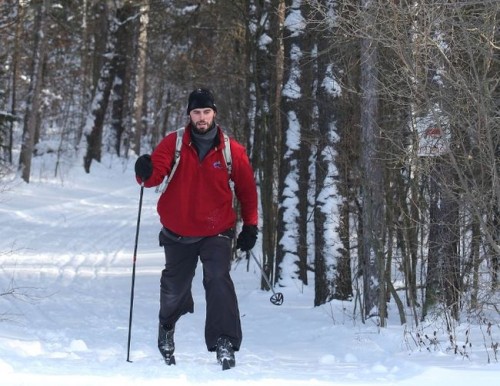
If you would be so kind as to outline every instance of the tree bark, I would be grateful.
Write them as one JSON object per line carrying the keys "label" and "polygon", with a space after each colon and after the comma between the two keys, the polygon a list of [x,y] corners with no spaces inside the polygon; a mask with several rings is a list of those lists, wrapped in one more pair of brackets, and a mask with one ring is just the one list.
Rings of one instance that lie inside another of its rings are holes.
{"label": "tree bark", "polygon": [[105,60],[101,69],[101,73],[93,99],[90,115],[87,120],[87,124],[84,131],[87,142],[87,150],[84,159],[84,169],[89,174],[92,160],[101,161],[101,152],[103,133],[103,127],[105,115],[107,108],[115,74],[115,66],[116,56],[115,52],[116,46],[116,34],[119,27],[111,17],[109,21],[110,30],[106,47]]}
{"label": "tree bark", "polygon": [[146,59],[148,43],[149,4],[148,0],[146,3],[140,7],[140,23],[138,36],[136,76],[135,87],[134,110],[134,151],[136,155],[140,155],[141,151],[141,137],[143,132],[144,122],[143,118],[145,93],[146,75],[146,69],[147,63]]}
{"label": "tree bark", "polygon": [[[384,223],[383,196],[383,175],[380,164],[379,152],[380,131],[377,123],[378,115],[377,66],[377,42],[369,37],[362,37],[361,42],[361,82],[362,104],[361,114],[362,148],[361,152],[363,173],[363,189],[362,193],[363,213],[363,253],[362,260],[364,303],[364,310],[367,317],[376,316],[380,317],[380,325],[385,326],[385,282],[383,252],[384,241],[383,237]],[[361,0],[362,8],[366,19],[364,24],[368,26],[374,26],[375,15],[373,13],[376,9],[373,0]]]}
{"label": "tree bark", "polygon": [[340,198],[334,178],[338,172],[335,168],[334,125],[331,120],[336,116],[336,100],[338,91],[331,69],[332,65],[331,58],[327,53],[331,43],[330,37],[321,32],[314,29],[314,25],[323,24],[333,8],[326,0],[318,3],[326,10],[330,11],[325,13],[315,10],[311,17],[314,22],[311,27],[319,56],[315,60],[316,65],[314,82],[317,86],[314,100],[317,107],[317,129],[315,143],[316,148],[315,152],[314,199],[313,212],[314,216],[314,276],[315,292],[314,305],[318,306],[328,301],[332,298],[347,300],[352,294],[352,288],[345,288],[342,284],[350,283],[350,260],[347,261],[347,267],[341,263],[342,247],[336,244],[337,238],[341,238],[340,232],[344,229],[338,224],[342,222],[339,210],[341,206],[333,204]]}
{"label": "tree bark", "polygon": [[37,0],[35,4],[37,8],[35,20],[35,32],[33,57],[30,74],[30,83],[26,101],[26,107],[21,149],[19,163],[22,179],[29,184],[31,169],[31,165],[37,131],[38,119],[38,112],[40,105],[40,95],[42,88],[43,63],[46,52],[46,43],[47,39],[46,32],[46,17],[48,7],[50,7],[50,0]]}
{"label": "tree bark", "polygon": [[[251,151],[251,159],[257,172],[261,192],[260,197],[262,209],[262,242],[263,268],[273,284],[276,280],[275,266],[276,262],[275,256],[277,239],[278,203],[276,184],[276,176],[278,172],[280,163],[281,129],[281,120],[280,103],[283,72],[283,40],[281,28],[284,17],[284,0],[274,0],[263,4],[253,0],[248,3],[248,22],[246,30],[246,54],[251,64],[247,76],[246,83],[252,91],[247,102],[248,110],[252,118],[248,126],[247,136],[249,140],[248,146]],[[267,14],[269,18],[269,23],[256,29],[251,26],[259,25],[259,20],[265,19]],[[267,47],[259,44],[266,35],[271,37],[272,41]],[[261,288],[268,289],[267,283],[262,278]]]}
{"label": "tree bark", "polygon": [[[122,150],[123,134],[125,133],[126,123],[130,121],[130,111],[129,96],[131,92],[132,74],[132,60],[134,49],[130,49],[138,45],[134,43],[138,40],[138,33],[134,33],[134,27],[138,24],[137,15],[139,11],[138,7],[129,2],[125,2],[123,6],[117,10],[117,19],[119,24],[117,32],[115,62],[114,63],[114,74],[112,105],[111,138],[112,142],[109,146],[114,149],[117,156],[122,156]],[[138,53],[140,53],[139,49],[137,48]]]}
{"label": "tree bark", "polygon": [[[284,28],[284,60],[283,86],[281,104],[281,158],[280,167],[278,173],[278,200],[279,204],[277,226],[278,236],[277,241],[276,256],[280,277],[282,270],[282,265],[287,259],[287,265],[292,261],[297,267],[292,274],[292,278],[303,278],[302,263],[299,258],[299,244],[305,235],[299,233],[304,231],[300,226],[299,213],[301,209],[300,184],[306,181],[300,181],[301,169],[301,159],[304,155],[301,151],[301,123],[297,115],[302,101],[300,97],[301,91],[299,83],[301,77],[300,72],[300,63],[299,59],[302,55],[300,48],[300,31],[295,31],[297,26],[289,25]],[[285,1],[286,6],[285,19],[292,13],[298,13],[299,9],[292,9],[292,1]]]}

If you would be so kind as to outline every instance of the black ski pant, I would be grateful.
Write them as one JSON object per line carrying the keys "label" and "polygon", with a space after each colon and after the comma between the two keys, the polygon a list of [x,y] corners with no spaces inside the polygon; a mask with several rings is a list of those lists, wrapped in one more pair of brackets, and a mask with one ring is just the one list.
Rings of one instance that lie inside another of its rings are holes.
{"label": "black ski pant", "polygon": [[235,350],[239,349],[242,338],[241,324],[237,299],[233,282],[230,276],[231,254],[231,238],[222,235],[204,238],[196,242],[187,244],[170,239],[160,233],[160,244],[164,247],[166,264],[162,272],[160,284],[160,304],[159,321],[164,326],[173,326],[181,316],[194,311],[194,303],[192,295],[192,284],[199,257],[203,266],[203,284],[205,291],[206,305],[205,340],[208,351],[215,351],[218,338],[224,336],[229,338]]}

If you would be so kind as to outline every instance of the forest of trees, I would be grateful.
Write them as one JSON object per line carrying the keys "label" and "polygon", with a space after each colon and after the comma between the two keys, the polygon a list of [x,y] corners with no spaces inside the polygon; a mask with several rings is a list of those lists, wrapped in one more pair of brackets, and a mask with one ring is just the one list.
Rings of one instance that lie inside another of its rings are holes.
{"label": "forest of trees", "polygon": [[457,321],[464,313],[480,316],[485,309],[498,310],[500,259],[500,0],[37,0],[3,0],[0,4],[0,179],[14,172],[29,184],[32,160],[48,153],[56,154],[55,176],[64,162],[75,159],[88,174],[105,153],[127,158],[150,152],[166,132],[186,124],[186,96],[197,86],[212,88],[219,108],[218,122],[247,147],[260,189],[262,258],[265,270],[278,286],[293,280],[305,286],[314,277],[316,307],[334,299],[355,302],[358,315],[364,321],[373,317],[380,326],[385,326],[391,301],[401,321],[417,324],[431,313],[443,313]]}

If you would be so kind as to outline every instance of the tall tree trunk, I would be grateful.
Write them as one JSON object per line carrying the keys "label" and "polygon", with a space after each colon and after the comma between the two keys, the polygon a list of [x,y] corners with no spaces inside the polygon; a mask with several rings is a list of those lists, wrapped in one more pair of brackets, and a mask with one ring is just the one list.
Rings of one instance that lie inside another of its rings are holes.
{"label": "tall tree trunk", "polygon": [[87,117],[86,110],[90,104],[92,84],[92,67],[90,42],[91,40],[91,33],[93,24],[90,22],[91,18],[91,13],[92,8],[89,3],[89,0],[83,0],[81,7],[82,9],[82,19],[81,23],[82,33],[82,41],[80,49],[81,74],[81,82],[82,82],[80,98],[81,107],[80,120],[75,139],[74,147],[77,148],[81,141]]}
{"label": "tall tree trunk", "polygon": [[12,89],[10,101],[10,113],[13,119],[8,124],[8,144],[5,146],[7,154],[7,160],[11,165],[13,161],[12,152],[14,143],[14,124],[17,113],[16,109],[17,99],[17,85],[20,56],[21,34],[24,17],[24,9],[18,1],[17,6],[17,15],[15,29],[14,49],[12,53],[12,85],[11,89]]}
{"label": "tall tree trunk", "polygon": [[[248,74],[247,83],[252,91],[247,102],[251,117],[247,138],[254,139],[247,144],[251,150],[251,158],[257,172],[260,189],[260,197],[262,209],[262,242],[263,266],[266,273],[274,283],[276,277],[275,272],[275,263],[277,215],[277,191],[275,183],[275,178],[280,164],[279,150],[281,145],[280,114],[280,103],[283,66],[282,37],[281,27],[284,19],[284,0],[273,0],[262,4],[257,1],[248,1],[248,22],[246,34],[247,38],[247,56],[251,65]],[[272,40],[268,47],[260,44],[265,36],[269,36]],[[269,17],[269,22],[262,26],[260,21]],[[267,289],[267,284],[263,278],[260,286]]]}
{"label": "tall tree trunk", "polygon": [[429,177],[429,227],[427,263],[427,269],[425,289],[425,298],[422,313],[422,320],[426,317],[432,308],[437,304],[440,299],[440,277],[441,271],[440,267],[442,266],[441,259],[439,235],[440,229],[438,222],[439,216],[439,203],[441,198],[440,187],[437,176],[438,174],[437,168],[432,168]]}
{"label": "tall tree trunk", "polygon": [[[299,82],[301,78],[300,58],[302,57],[299,26],[292,23],[284,27],[284,69],[282,97],[281,105],[282,117],[281,121],[282,139],[281,152],[280,156],[282,160],[278,175],[278,200],[279,204],[277,228],[278,233],[276,257],[277,263],[280,268],[280,277],[284,266],[289,267],[291,262],[298,267],[288,274],[293,278],[297,278],[302,275],[301,262],[298,258],[300,237],[306,237],[299,234],[304,231],[300,226],[300,220],[299,216],[301,203],[300,192],[300,184],[306,181],[300,181],[301,168],[301,159],[305,155],[301,150],[301,123],[298,117],[298,111],[302,102]],[[288,0],[286,4],[285,19],[291,20],[290,15],[298,13],[299,9],[292,7],[292,1]]]}
{"label": "tall tree trunk", "polygon": [[103,133],[103,128],[104,120],[114,79],[115,65],[116,34],[119,26],[115,23],[114,16],[109,18],[109,28],[108,39],[106,47],[105,60],[101,69],[101,73],[92,102],[91,110],[84,132],[87,142],[87,150],[84,159],[84,168],[87,173],[90,173],[90,167],[93,159],[100,162],[101,158],[101,152]]}
{"label": "tall tree trunk", "polygon": [[[378,62],[376,41],[365,36],[361,40],[361,82],[362,104],[361,114],[362,146],[363,188],[362,194],[363,204],[363,253],[362,260],[364,303],[365,317],[378,316],[380,319],[380,325],[385,327],[385,301],[386,297],[383,253],[384,248],[383,233],[384,229],[383,176],[379,152],[380,132],[377,124],[378,112],[377,67]],[[364,25],[371,29],[374,25],[376,4],[371,0],[361,0],[363,12],[366,18]]]}
{"label": "tall tree trunk", "polygon": [[458,195],[455,193],[452,168],[447,164],[443,171],[443,179],[446,187],[440,204],[441,222],[443,226],[441,243],[444,260],[443,282],[441,285],[445,294],[445,304],[449,309],[452,316],[455,320],[459,319],[460,304],[462,292],[461,268],[462,264],[459,252],[460,239],[460,235]]}
{"label": "tall tree trunk", "polygon": [[26,100],[26,110],[24,120],[24,124],[21,149],[19,163],[19,170],[24,181],[28,183],[30,179],[31,165],[34,148],[37,129],[37,124],[38,110],[40,106],[40,95],[42,87],[43,61],[45,56],[47,36],[46,33],[46,23],[47,11],[50,6],[50,0],[37,0],[34,4],[36,8],[35,24],[34,29],[35,32],[33,57],[30,74],[30,83]]}
{"label": "tall tree trunk", "polygon": [[[347,300],[352,296],[351,271],[348,248],[344,251],[338,240],[346,241],[349,246],[349,217],[348,207],[341,204],[337,205],[340,197],[334,176],[339,174],[334,161],[338,157],[335,146],[335,126],[332,121],[338,122],[336,111],[338,105],[339,87],[332,70],[333,65],[328,53],[332,38],[321,31],[315,31],[315,40],[319,55],[316,61],[317,65],[315,77],[317,86],[315,98],[318,114],[317,122],[318,130],[316,144],[314,222],[314,234],[315,246],[314,251],[315,305],[320,305],[332,298]],[[316,11],[312,18],[314,25],[323,24],[330,15],[335,12],[332,5],[326,0],[321,0],[320,5],[325,12]],[[343,221],[347,222],[344,227]]]}
{"label": "tall tree trunk", "polygon": [[477,309],[478,305],[479,286],[479,270],[481,262],[481,256],[480,252],[481,242],[481,233],[479,221],[473,218],[471,225],[471,240],[470,263],[472,272],[472,276],[470,292],[471,306],[473,309]]}
{"label": "tall tree trunk", "polygon": [[[500,279],[499,281],[500,273],[500,258],[497,249],[493,248],[490,245],[489,247],[491,259],[491,286],[492,290],[497,290],[500,286]],[[493,237],[496,245],[500,245],[500,205],[494,204],[493,207],[494,209],[491,215],[493,219],[492,221],[493,227]],[[500,161],[499,166],[500,168]]]}
{"label": "tall tree trunk", "polygon": [[140,13],[140,22],[138,38],[136,75],[135,86],[134,111],[134,139],[134,150],[135,154],[140,155],[141,151],[141,138],[143,131],[144,119],[143,119],[146,76],[146,59],[148,43],[149,4],[149,1],[145,1],[147,2],[141,6]]}
{"label": "tall tree trunk", "polygon": [[114,150],[117,156],[121,155],[122,138],[125,131],[125,119],[128,114],[128,96],[130,92],[131,76],[131,65],[132,57],[130,50],[134,45],[135,36],[133,30],[136,23],[134,18],[135,14],[139,9],[129,2],[125,2],[124,6],[117,10],[117,18],[119,26],[117,30],[116,49],[115,53],[114,76],[112,104],[111,138],[112,142],[110,145]]}
{"label": "tall tree trunk", "polygon": [[276,230],[278,207],[278,200],[276,186],[276,176],[280,166],[280,150],[282,134],[279,129],[281,126],[281,113],[280,109],[281,97],[281,90],[283,78],[283,44],[282,27],[285,15],[285,4],[284,0],[274,0],[271,2],[270,15],[270,35],[273,41],[271,45],[272,57],[273,62],[271,66],[269,98],[269,123],[265,135],[265,140],[264,161],[262,167],[262,171],[261,187],[263,186],[262,182],[265,182],[266,189],[262,194],[262,207],[267,209],[263,214],[265,226],[263,230],[265,234],[264,239],[263,251],[264,261],[267,268],[266,272],[271,278],[276,279],[275,265],[276,263],[275,258],[277,234]]}
{"label": "tall tree trunk", "polygon": [[432,307],[440,300],[449,308],[452,317],[458,320],[459,306],[462,286],[460,273],[461,265],[460,257],[458,253],[459,238],[458,223],[459,216],[457,200],[452,190],[452,170],[443,158],[439,157],[435,162],[430,179],[430,214],[429,247],[427,267],[427,278],[423,317],[427,316]]}
{"label": "tall tree trunk", "polygon": [[[353,277],[352,273],[353,257],[362,255],[363,248],[361,235],[363,227],[361,216],[361,206],[359,202],[359,193],[361,189],[362,177],[355,166],[362,167],[360,160],[361,138],[360,120],[362,108],[361,95],[358,91],[360,86],[360,54],[359,43],[348,45],[345,53],[336,59],[332,64],[331,71],[335,75],[342,90],[335,104],[335,118],[336,142],[332,144],[335,153],[334,166],[337,173],[337,179],[335,185],[339,195],[338,204],[339,217],[338,222],[338,232],[340,244],[337,248],[338,256],[338,262],[334,276],[334,287],[333,298],[337,299],[346,300],[353,297],[354,292]],[[349,13],[344,7],[338,7],[339,19],[350,22]],[[358,280],[362,267],[356,267],[355,279]],[[362,315],[364,310],[360,308]],[[333,53],[332,57],[338,56]],[[335,42],[330,42],[331,46]]]}
{"label": "tall tree trunk", "polygon": [[[309,224],[310,215],[309,211],[310,207],[309,197],[311,182],[311,174],[309,169],[312,157],[312,148],[315,144],[317,136],[317,124],[315,120],[315,97],[314,93],[317,86],[317,80],[314,75],[317,61],[315,57],[317,49],[314,39],[314,34],[309,23],[296,39],[301,52],[299,59],[300,76],[298,80],[300,97],[296,99],[294,108],[297,114],[301,140],[298,155],[298,189],[297,193],[298,201],[298,216],[297,220],[298,230],[297,253],[298,257],[299,279],[308,286],[308,259],[310,242],[308,242]],[[301,2],[300,11],[305,20],[311,20],[312,10],[307,2]]]}
{"label": "tall tree trunk", "polygon": [[409,191],[410,197],[407,203],[404,185],[399,179],[399,204],[405,214],[403,218],[403,234],[405,250],[403,250],[405,262],[405,278],[408,288],[407,292],[408,304],[413,308],[418,305],[417,286],[417,269],[419,260],[418,247],[418,239],[419,229],[418,225],[421,221],[420,209],[418,205],[419,197],[415,181],[410,181]]}

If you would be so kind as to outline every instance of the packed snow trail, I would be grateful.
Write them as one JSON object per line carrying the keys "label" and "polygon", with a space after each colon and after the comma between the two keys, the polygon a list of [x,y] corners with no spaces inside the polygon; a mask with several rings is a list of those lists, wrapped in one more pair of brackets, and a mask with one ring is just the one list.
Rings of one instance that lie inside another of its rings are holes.
{"label": "packed snow trail", "polygon": [[432,385],[432,376],[444,377],[457,386],[479,380],[482,385],[498,380],[499,365],[484,366],[485,360],[481,357],[464,371],[464,361],[439,353],[409,352],[405,345],[403,328],[398,326],[380,331],[374,326],[364,325],[352,319],[350,304],[335,303],[314,308],[312,286],[303,288],[292,282],[280,289],[286,301],[278,308],[269,302],[270,292],[260,291],[260,269],[251,261],[248,273],[246,259],[234,264],[232,273],[239,299],[244,337],[241,349],[236,355],[236,367],[222,372],[214,354],[206,351],[204,336],[205,303],[200,262],[193,284],[195,313],[184,316],[176,326],[176,366],[166,366],[156,347],[157,322],[160,272],[163,267],[163,251],[158,245],[159,223],[155,208],[157,197],[153,189],[145,190],[138,247],[130,358],[132,363],[126,361],[132,261],[140,187],[134,182],[133,167],[115,159],[93,164],[91,174],[85,174],[82,167],[73,167],[62,180],[42,176],[28,184],[15,179],[0,196],[0,255],[1,261],[0,292],[12,294],[0,297],[0,371],[2,385],[92,385],[110,382],[123,385],[235,385],[332,385]]}

